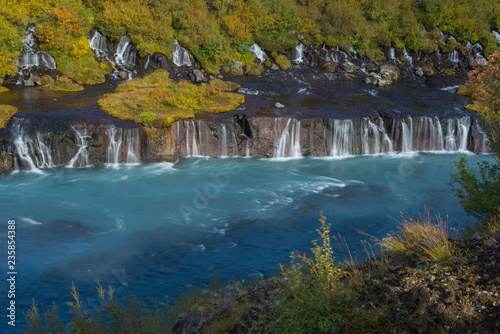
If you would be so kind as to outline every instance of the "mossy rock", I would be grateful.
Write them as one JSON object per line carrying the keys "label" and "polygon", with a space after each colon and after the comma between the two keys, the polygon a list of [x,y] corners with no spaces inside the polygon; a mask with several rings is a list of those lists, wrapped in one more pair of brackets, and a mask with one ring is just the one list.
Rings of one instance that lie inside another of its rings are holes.
{"label": "mossy rock", "polygon": [[79,91],[83,90],[83,87],[73,82],[72,81],[72,80],[67,77],[57,77],[56,80],[55,80],[50,77],[46,75],[42,79],[42,83],[43,87],[47,88],[54,91]]}
{"label": "mossy rock", "polygon": [[229,92],[234,92],[238,90],[241,86],[239,84],[229,81],[225,81],[218,79],[212,79],[214,80],[210,80],[210,82],[205,86],[212,90],[217,90]]}
{"label": "mossy rock", "polygon": [[7,92],[11,91],[7,88],[2,86],[1,86],[0,87],[0,93]]}
{"label": "mossy rock", "polygon": [[265,66],[268,68],[270,68],[272,65],[270,61],[268,60],[265,61]]}
{"label": "mossy rock", "polygon": [[474,103],[464,106],[464,108],[470,111],[479,112],[483,109],[482,108],[481,105],[475,102]]}
{"label": "mossy rock", "polygon": [[331,61],[324,63],[322,66],[323,69],[329,72],[335,72],[336,68],[338,67],[338,63],[337,63],[333,61]]}
{"label": "mossy rock", "polygon": [[230,71],[231,74],[235,76],[243,76],[244,74],[244,72],[242,68],[238,68],[232,67]]}
{"label": "mossy rock", "polygon": [[10,105],[6,105],[0,104],[0,129],[1,129],[5,128],[15,114],[17,113],[18,109],[15,107]]}
{"label": "mossy rock", "polygon": [[432,65],[425,65],[422,69],[423,74],[426,76],[432,76],[434,74],[434,70]]}
{"label": "mossy rock", "polygon": [[373,72],[374,68],[374,65],[372,63],[368,63],[366,66],[366,70],[369,72]]}
{"label": "mossy rock", "polygon": [[442,75],[447,76],[455,75],[456,73],[457,72],[453,69],[442,69],[440,72]]}
{"label": "mossy rock", "polygon": [[262,75],[264,72],[262,65],[253,63],[254,64],[248,64],[246,67],[245,75],[257,76]]}
{"label": "mossy rock", "polygon": [[469,82],[459,86],[456,92],[456,94],[463,96],[472,97],[473,91],[473,84]]}
{"label": "mossy rock", "polygon": [[262,49],[271,53],[273,52],[284,53],[289,49],[294,49],[299,43],[296,37],[285,32],[277,31],[260,31],[255,37],[256,41]]}
{"label": "mossy rock", "polygon": [[158,128],[170,126],[176,119],[194,118],[197,113],[218,113],[233,110],[240,106],[244,101],[244,95],[228,92],[228,90],[235,90],[239,88],[238,84],[223,81],[216,79],[205,85],[196,85],[186,81],[176,83],[171,80],[167,71],[163,70],[158,70],[142,78],[137,78],[123,83],[118,86],[114,94],[105,94],[98,102],[105,112],[117,118],[134,121],[147,127],[154,127]]}
{"label": "mossy rock", "polygon": [[291,62],[283,55],[278,55],[275,59],[276,64],[283,70],[289,70],[291,67]]}

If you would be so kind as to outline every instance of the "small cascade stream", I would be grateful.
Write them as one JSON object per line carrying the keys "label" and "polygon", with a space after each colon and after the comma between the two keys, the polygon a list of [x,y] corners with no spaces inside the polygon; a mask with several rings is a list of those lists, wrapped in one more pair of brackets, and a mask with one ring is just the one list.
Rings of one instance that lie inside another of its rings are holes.
{"label": "small cascade stream", "polygon": [[73,158],[69,162],[66,167],[68,168],[81,167],[90,167],[88,151],[89,140],[91,137],[89,130],[85,127],[79,129],[72,127],[73,131],[75,132],[77,141],[76,144],[79,148],[77,152]]}
{"label": "small cascade stream", "polygon": [[44,67],[50,70],[55,70],[57,67],[55,60],[52,56],[45,52],[39,49],[36,44],[36,40],[34,36],[35,30],[35,25],[29,25],[26,31],[24,42],[19,60],[19,66],[20,70],[30,70],[35,67]]}
{"label": "small cascade stream", "polygon": [[304,61],[303,56],[304,58],[305,45],[301,43],[300,43],[296,46],[295,51],[295,57],[294,61],[298,64],[302,64]]}
{"label": "small cascade stream", "polygon": [[136,164],[141,162],[140,157],[139,129],[127,129],[117,128],[113,125],[110,125],[107,130],[109,144],[107,150],[107,158],[106,163],[113,167],[118,167],[120,163]]}
{"label": "small cascade stream", "polygon": [[96,28],[90,40],[89,41],[89,45],[95,54],[97,58],[102,59],[109,59],[108,55],[109,55],[106,39]]}
{"label": "small cascade stream", "polygon": [[26,134],[23,128],[24,122],[22,118],[13,120],[12,130],[14,137],[14,143],[19,160],[15,160],[16,169],[22,166],[26,169],[36,172],[41,173],[40,168],[47,168],[54,167],[51,151],[47,144],[45,143],[42,135],[38,132],[33,137]]}
{"label": "small cascade stream", "polygon": [[200,154],[198,148],[198,142],[196,137],[197,131],[195,121],[187,121],[186,124],[186,146],[187,156],[199,156]]}
{"label": "small cascade stream", "polygon": [[177,39],[175,39],[175,48],[173,52],[172,59],[173,63],[178,67],[183,66],[192,66],[192,63],[189,54],[179,43]]}
{"label": "small cascade stream", "polygon": [[261,48],[257,43],[254,43],[250,48],[250,50],[261,63],[264,63],[267,58],[268,58],[264,51]]}
{"label": "small cascade stream", "polygon": [[275,119],[275,133],[274,158],[301,158],[302,156],[300,140],[300,132],[301,124],[300,120],[293,119],[289,118],[286,123],[285,127],[280,133],[279,129],[281,121],[281,119]]}

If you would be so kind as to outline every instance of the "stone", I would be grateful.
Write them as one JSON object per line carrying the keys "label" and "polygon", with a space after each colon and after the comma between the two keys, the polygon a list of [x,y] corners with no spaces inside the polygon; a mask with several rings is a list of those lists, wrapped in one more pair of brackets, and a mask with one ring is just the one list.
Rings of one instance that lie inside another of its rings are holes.
{"label": "stone", "polygon": [[305,39],[305,38],[302,34],[298,34],[297,37],[298,40],[301,41]]}
{"label": "stone", "polygon": [[425,74],[424,73],[423,71],[419,66],[417,69],[416,67],[415,74],[416,76],[421,77]]}
{"label": "stone", "polygon": [[279,67],[275,64],[272,64],[271,66],[271,70],[277,71],[278,69],[279,71]]}
{"label": "stone", "polygon": [[283,37],[282,39],[282,36],[278,36],[277,39],[278,42],[282,41]]}
{"label": "stone", "polygon": [[377,86],[382,87],[388,86],[392,84],[392,81],[390,80],[382,79],[377,82]]}
{"label": "stone", "polygon": [[217,77],[219,79],[223,79],[223,75],[222,74],[218,74]]}
{"label": "stone", "polygon": [[231,64],[230,71],[232,75],[235,75],[240,76],[244,74],[243,65],[241,62],[237,61],[232,65]]}
{"label": "stone", "polygon": [[428,280],[431,282],[434,282],[436,278],[434,277],[436,276],[431,275]]}
{"label": "stone", "polygon": [[385,64],[380,67],[380,73],[381,77],[385,80],[397,80],[399,75],[399,71],[398,68],[393,65],[389,64]]}
{"label": "stone", "polygon": [[484,240],[483,243],[484,246],[490,247],[497,244],[498,243],[496,239],[491,237],[488,237],[490,238]]}
{"label": "stone", "polygon": [[34,76],[30,79],[37,85],[40,86],[42,85],[42,81],[40,77],[38,76]]}
{"label": "stone", "polygon": [[205,78],[203,74],[200,70],[196,69],[194,70],[189,75],[189,79],[194,82],[198,82],[197,83],[201,82],[205,80]]}
{"label": "stone", "polygon": [[346,62],[341,65],[344,70],[348,73],[353,73],[354,71],[354,64],[350,62]]}
{"label": "stone", "polygon": [[123,80],[127,80],[129,77],[128,73],[124,71],[120,71],[119,73],[119,77]]}
{"label": "stone", "polygon": [[291,28],[288,32],[289,35],[296,35],[296,32],[292,29]]}
{"label": "stone", "polygon": [[31,87],[35,86],[34,81],[33,83],[32,79],[27,79],[29,80],[24,80],[24,86],[27,87]]}
{"label": "stone", "polygon": [[480,240],[481,238],[479,234],[478,233],[478,232],[474,233],[470,238],[473,240]]}
{"label": "stone", "polygon": [[274,108],[280,108],[280,109],[285,107],[286,106],[279,102],[276,102],[274,106],[276,107]]}

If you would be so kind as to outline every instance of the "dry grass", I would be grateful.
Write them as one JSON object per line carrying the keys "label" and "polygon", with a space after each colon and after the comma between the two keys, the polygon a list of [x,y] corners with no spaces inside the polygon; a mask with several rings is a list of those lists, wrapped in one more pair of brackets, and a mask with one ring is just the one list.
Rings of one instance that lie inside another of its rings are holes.
{"label": "dry grass", "polygon": [[398,229],[399,231],[398,235],[391,235],[382,239],[380,243],[383,249],[392,255],[405,261],[446,263],[452,260],[454,253],[454,247],[452,243],[449,239],[449,230],[448,221],[438,216],[433,217],[428,210],[424,213],[422,213],[416,218],[407,218],[401,215],[401,224]]}

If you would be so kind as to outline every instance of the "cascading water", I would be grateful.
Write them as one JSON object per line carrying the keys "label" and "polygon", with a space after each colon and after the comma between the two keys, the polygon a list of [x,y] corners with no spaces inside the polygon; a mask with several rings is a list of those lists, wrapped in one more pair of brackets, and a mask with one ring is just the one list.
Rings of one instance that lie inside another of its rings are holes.
{"label": "cascading water", "polygon": [[304,61],[303,57],[304,57],[305,46],[301,43],[300,43],[296,46],[295,50],[296,58],[293,60],[298,64],[302,64]]}
{"label": "cascading water", "polygon": [[221,140],[222,144],[221,151],[221,157],[227,157],[227,136],[227,130],[225,125],[223,124],[221,125],[222,131],[222,136]]}
{"label": "cascading water", "polygon": [[459,55],[458,51],[454,50],[451,52],[450,52],[449,56],[449,60],[454,63],[459,63],[460,59],[459,60]]}
{"label": "cascading water", "polygon": [[175,48],[172,56],[172,60],[175,65],[179,67],[182,66],[192,66],[191,60],[189,54],[179,43],[177,39],[175,39]]}
{"label": "cascading water", "polygon": [[405,61],[409,62],[410,66],[413,66],[413,58],[410,56],[409,55],[405,47],[403,50],[403,53]]}
{"label": "cascading water", "polygon": [[[12,124],[12,132],[15,138],[14,142],[20,162],[23,167],[32,171],[41,173],[40,168],[47,168],[54,167],[50,149],[44,142],[41,134],[39,132],[33,137],[25,133],[24,126],[24,119],[15,119]],[[20,167],[16,159],[14,159],[17,169]]]}
{"label": "cascading water", "polygon": [[330,154],[331,156],[336,157],[348,156],[354,154],[355,154],[353,147],[354,129],[353,121],[349,119],[347,120],[339,120],[335,119],[333,126],[333,131],[332,148]]}
{"label": "cascading water", "polygon": [[404,119],[402,122],[402,144],[401,151],[404,152],[412,152],[413,150],[413,122],[411,117],[408,117],[407,122],[408,120],[408,125]]}
{"label": "cascading water", "polygon": [[106,39],[103,35],[99,33],[97,29],[95,29],[91,39],[89,41],[89,45],[90,47],[93,51],[97,58],[102,59],[107,59],[108,57],[108,49]]}
{"label": "cascading water", "polygon": [[499,32],[493,30],[492,33],[496,39],[497,43],[497,46],[500,46],[500,33],[497,33]]}
{"label": "cascading water", "polygon": [[[278,118],[275,122],[275,134],[274,157],[277,158],[298,158],[302,157],[300,141],[300,121],[295,119],[291,119],[289,118],[283,130],[280,135],[278,129],[279,123]],[[292,128],[290,132],[290,124],[292,124]]]}
{"label": "cascading water", "polygon": [[122,143],[122,129],[118,129],[114,126],[110,126],[108,130],[109,141],[109,145],[107,149],[107,163],[116,166],[120,163],[120,150]]}
{"label": "cascading water", "polygon": [[42,66],[52,70],[56,69],[56,63],[53,57],[47,53],[35,48],[36,42],[34,35],[35,29],[35,25],[30,25],[27,29],[25,38],[21,53],[23,53],[19,60],[19,67],[24,70],[34,67]]}
{"label": "cascading water", "polygon": [[131,164],[135,164],[140,163],[140,151],[139,130],[137,129],[127,129],[126,132],[126,139],[128,144],[127,149],[127,154],[126,163]]}
{"label": "cascading water", "polygon": [[363,154],[375,154],[380,153],[380,134],[378,126],[371,122],[369,119],[365,118],[362,124],[362,150]]}
{"label": "cascading water", "polygon": [[[187,121],[186,124],[186,146],[187,156],[199,156],[198,144],[196,138],[196,126],[194,121]],[[190,126],[192,129],[192,133],[190,133]]]}
{"label": "cascading water", "polygon": [[258,44],[254,43],[250,48],[250,50],[261,63],[264,63],[267,58],[267,56],[265,53]]}
{"label": "cascading water", "polygon": [[88,149],[89,140],[91,137],[86,127],[80,130],[73,127],[71,128],[75,131],[76,137],[76,144],[79,148],[77,152],[73,158],[69,162],[66,167],[68,168],[81,167],[86,167],[90,166],[89,162]]}

